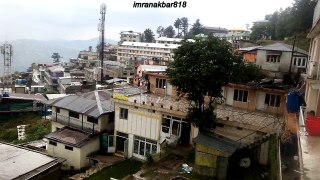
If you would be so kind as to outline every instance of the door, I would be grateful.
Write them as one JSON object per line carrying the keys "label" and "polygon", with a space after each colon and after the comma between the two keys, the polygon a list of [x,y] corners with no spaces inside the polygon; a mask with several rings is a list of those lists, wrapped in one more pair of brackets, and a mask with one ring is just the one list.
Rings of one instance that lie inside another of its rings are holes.
{"label": "door", "polygon": [[127,138],[124,142],[124,157],[127,158],[128,158],[128,140]]}
{"label": "door", "polygon": [[226,103],[227,105],[231,105],[232,107],[233,103],[234,89],[232,88],[227,88],[227,96]]}
{"label": "door", "polygon": [[114,153],[115,151],[115,147],[113,142],[114,140],[114,136],[113,135],[109,135],[108,138],[108,145],[107,152],[110,153]]}
{"label": "door", "polygon": [[256,109],[259,110],[263,110],[265,107],[265,93],[263,92],[258,92],[257,95],[256,102],[257,100],[256,105]]}

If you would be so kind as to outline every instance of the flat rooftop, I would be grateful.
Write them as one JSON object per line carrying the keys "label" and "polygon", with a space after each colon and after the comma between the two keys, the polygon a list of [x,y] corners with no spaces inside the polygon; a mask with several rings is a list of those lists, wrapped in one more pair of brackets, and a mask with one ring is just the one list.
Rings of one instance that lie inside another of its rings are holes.
{"label": "flat rooftop", "polygon": [[5,144],[0,143],[0,179],[12,179],[17,178],[26,179],[32,177],[32,175],[35,175],[40,172],[42,172],[37,169],[47,166],[48,168],[55,164],[60,163],[57,160],[46,155],[30,150],[11,145]]}

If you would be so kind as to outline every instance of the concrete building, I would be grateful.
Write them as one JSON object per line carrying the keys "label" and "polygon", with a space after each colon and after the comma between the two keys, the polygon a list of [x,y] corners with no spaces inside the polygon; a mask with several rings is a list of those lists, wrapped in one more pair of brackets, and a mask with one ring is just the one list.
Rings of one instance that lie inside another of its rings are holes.
{"label": "concrete building", "polygon": [[[156,39],[156,43],[165,44],[181,44],[184,39],[178,38],[170,38],[164,37],[160,37]],[[192,39],[187,39],[187,41],[194,42],[194,40]]]}
{"label": "concrete building", "polygon": [[[114,145],[117,153],[122,155],[127,158],[135,157],[144,161],[146,154],[154,154],[162,152],[166,144],[190,144],[193,136],[191,132],[191,125],[184,120],[186,113],[186,101],[176,101],[168,97],[162,99],[157,96],[150,94],[128,96],[124,94],[114,94],[115,108],[115,131],[114,135],[115,137]],[[180,110],[176,110],[178,106]]]}
{"label": "concrete building", "polygon": [[49,134],[45,137],[49,140],[47,147],[47,153],[53,156],[65,159],[67,160],[62,164],[62,169],[68,169],[72,170],[76,169],[78,170],[82,168],[90,165],[90,162],[87,156],[92,153],[99,151],[100,145],[99,136],[90,134],[72,129],[68,128],[63,128]]}
{"label": "concrete building", "polygon": [[173,61],[173,50],[180,46],[176,44],[167,44],[153,43],[131,42],[124,42],[118,47],[117,59],[120,64],[121,67],[125,67],[132,68],[136,63],[141,64],[146,64],[150,63],[147,61],[152,61],[153,63],[151,64],[160,65],[165,65],[169,63],[171,61]]}
{"label": "concrete building", "polygon": [[129,31],[121,31],[120,36],[120,41],[119,45],[120,44],[123,42],[141,42],[141,33],[137,32]]}
{"label": "concrete building", "polygon": [[275,43],[273,44],[272,44],[257,48],[254,48],[250,51],[246,51],[246,53],[253,52],[251,51],[256,51],[256,65],[257,65],[263,69],[261,70],[263,70],[272,74],[276,74],[276,77],[280,77],[285,73],[289,73],[290,69],[290,63],[291,65],[291,72],[294,73],[299,71],[297,70],[304,71],[305,71],[307,64],[308,54],[309,53],[297,47],[295,47],[293,55],[292,62],[291,59],[293,46],[282,43]]}
{"label": "concrete building", "polygon": [[219,27],[214,27],[204,26],[203,29],[205,34],[217,35],[222,34],[228,34],[228,29]]}
{"label": "concrete building", "polygon": [[60,169],[62,161],[60,159],[54,158],[36,151],[22,147],[12,145],[8,144],[0,143],[0,179],[8,180],[11,179],[23,180],[28,179],[40,179],[57,180],[61,179],[61,174]]}
{"label": "concrete building", "polygon": [[51,119],[52,123],[52,133],[46,136],[49,140],[48,149],[48,153],[53,156],[64,158],[67,160],[62,166],[66,169],[79,169],[87,166],[91,163],[85,158],[89,154],[100,150],[106,153],[111,149],[101,149],[99,141],[99,135],[106,133],[113,134],[114,124],[114,103],[110,101],[111,95],[108,91],[92,91],[94,92],[85,93],[81,95],[71,95],[60,98],[49,100],[47,103],[48,106],[52,106],[52,115]]}
{"label": "concrete building", "polygon": [[[155,73],[164,73],[167,68],[167,66],[151,65],[138,65],[135,69],[134,79],[133,83],[136,85],[140,86],[140,85],[148,83],[148,73],[154,74]],[[165,84],[167,83],[163,83],[163,86],[167,85]]]}
{"label": "concrete building", "polygon": [[45,87],[46,85],[47,90],[50,90],[57,91],[58,83],[58,78],[64,76],[64,70],[66,69],[59,65],[57,66],[48,67],[45,72],[44,75]]}
{"label": "concrete building", "polygon": [[[306,74],[304,75],[305,85],[305,97],[306,105],[305,107],[301,106],[300,108],[299,117],[298,123],[299,125],[296,132],[297,134],[299,145],[298,143],[299,151],[299,162],[301,175],[300,178],[303,179],[319,179],[320,175],[318,169],[320,165],[320,157],[319,153],[320,149],[319,145],[320,143],[319,131],[320,101],[320,76],[319,78],[320,70],[320,39],[319,41],[320,33],[320,2],[318,1],[316,7],[315,5],[312,27],[307,37],[310,38],[310,56],[308,62]],[[309,133],[313,128],[314,134]]]}

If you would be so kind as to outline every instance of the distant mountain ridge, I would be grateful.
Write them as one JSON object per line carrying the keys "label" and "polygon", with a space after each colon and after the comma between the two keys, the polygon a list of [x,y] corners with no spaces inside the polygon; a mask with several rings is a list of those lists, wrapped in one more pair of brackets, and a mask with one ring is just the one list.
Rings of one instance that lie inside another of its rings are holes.
{"label": "distant mountain ridge", "polygon": [[[51,57],[53,52],[57,52],[63,57],[60,61],[69,61],[69,58],[77,58],[79,51],[84,50],[88,50],[89,45],[90,47],[91,45],[94,51],[100,39],[97,38],[86,40],[59,40],[61,39],[53,40],[49,40],[45,41],[30,39],[21,39],[9,41],[13,47],[12,72],[17,71],[24,71],[34,62],[46,62],[48,63],[54,61]],[[113,44],[117,44],[117,42],[110,39],[105,39],[106,43]],[[2,75],[3,69],[3,62],[0,65],[0,71]],[[3,61],[3,57],[1,53],[0,59],[1,63]],[[1,45],[5,42],[0,42],[0,47]]]}

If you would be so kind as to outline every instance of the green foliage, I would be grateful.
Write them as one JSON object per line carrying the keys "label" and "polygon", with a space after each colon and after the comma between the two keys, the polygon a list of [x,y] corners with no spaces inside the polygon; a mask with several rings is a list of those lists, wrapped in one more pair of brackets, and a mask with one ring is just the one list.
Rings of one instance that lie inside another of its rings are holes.
{"label": "green foliage", "polygon": [[0,140],[3,141],[7,142],[11,142],[17,139],[18,137],[17,133],[17,129],[4,129],[6,130],[2,130],[4,131],[0,133]]}
{"label": "green foliage", "polygon": [[60,62],[61,57],[62,58],[59,54],[60,53],[56,53],[56,52],[52,54],[51,58],[55,59],[54,60],[53,62]]}
{"label": "green foliage", "polygon": [[198,18],[194,24],[193,24],[191,29],[190,30],[189,34],[192,36],[196,36],[195,35],[203,33],[203,25],[201,24],[199,19]]}
{"label": "green foliage", "polygon": [[175,35],[175,31],[173,27],[174,26],[169,25],[171,26],[169,26],[166,28],[165,28],[163,33],[165,37],[169,38],[173,38]]}
{"label": "green foliage", "polygon": [[135,173],[141,169],[142,163],[137,161],[130,160],[126,160],[124,161],[119,163],[105,168],[103,169],[99,172],[94,174],[88,178],[85,178],[89,180],[93,180],[110,179],[112,176],[112,178],[121,179],[128,175],[134,174]]}
{"label": "green foliage", "polygon": [[159,37],[165,36],[164,35],[164,27],[163,26],[159,26],[157,29],[158,38]]}
{"label": "green foliage", "polygon": [[190,122],[192,122],[196,123],[201,131],[209,131],[213,128],[215,128],[216,116],[214,113],[214,108],[212,106],[206,107],[205,108],[202,112],[201,109],[194,107],[189,108],[188,113],[186,119],[187,120]]}
{"label": "green foliage", "polygon": [[265,76],[262,71],[257,65],[250,63],[238,63],[238,66],[234,66],[234,75],[232,76],[233,78],[231,81],[235,83],[247,83],[253,81],[259,81],[265,77]]}
{"label": "green foliage", "polygon": [[154,41],[154,34],[150,28],[149,28],[145,30],[144,33],[144,42],[150,42],[150,43]]}
{"label": "green foliage", "polygon": [[285,9],[281,9],[271,14],[266,15],[265,19],[270,22],[264,23],[256,23],[252,28],[252,32],[251,36],[252,40],[256,40],[261,39],[263,35],[270,35],[273,40],[282,40],[286,37],[294,36],[296,34],[303,32],[307,32],[311,28],[313,17],[313,12],[317,1],[315,0],[295,0],[292,6]]}
{"label": "green foliage", "polygon": [[[203,125],[208,125],[206,121],[210,121],[214,119],[213,113],[203,113],[210,110],[205,107],[204,100],[205,95],[209,95],[209,103],[207,107],[211,108],[215,98],[221,97],[221,88],[231,80],[233,75],[233,69],[243,62],[237,55],[235,55],[230,44],[226,41],[213,36],[208,36],[208,38],[202,39],[196,39],[195,42],[183,42],[179,48],[175,50],[174,61],[170,63],[166,72],[168,74],[170,83],[178,88],[176,89],[180,95],[186,95],[188,100],[191,102],[192,108],[188,116],[191,118],[195,118]],[[196,113],[193,116],[192,113]],[[209,116],[213,117],[208,118]]]}
{"label": "green foliage", "polygon": [[180,18],[177,18],[174,23],[174,26],[178,31],[177,37],[181,37],[181,36],[180,32],[182,23]]}
{"label": "green foliage", "polygon": [[270,179],[278,179],[278,173],[279,175],[278,168],[278,151],[277,153],[278,149],[277,137],[275,135],[271,137],[269,141],[269,150],[268,159],[268,163],[270,167]]}
{"label": "green foliage", "polygon": [[145,159],[146,160],[145,163],[146,165],[150,165],[154,163],[154,160],[152,154],[148,154],[150,153],[146,154]]}
{"label": "green foliage", "polygon": [[189,21],[187,17],[182,17],[181,19],[180,17],[181,23],[181,28],[183,35],[184,39],[186,37],[188,33]]}
{"label": "green foliage", "polygon": [[[51,132],[51,123],[48,121],[43,121],[39,115],[34,113],[25,113],[21,114],[16,114],[13,116],[7,116],[3,118],[1,118],[0,125],[0,141],[4,141],[10,143],[22,143],[31,141],[43,138],[45,135]],[[18,141],[17,138],[18,138],[17,133],[17,126],[22,124],[27,125],[26,130],[26,139],[23,141]]]}

